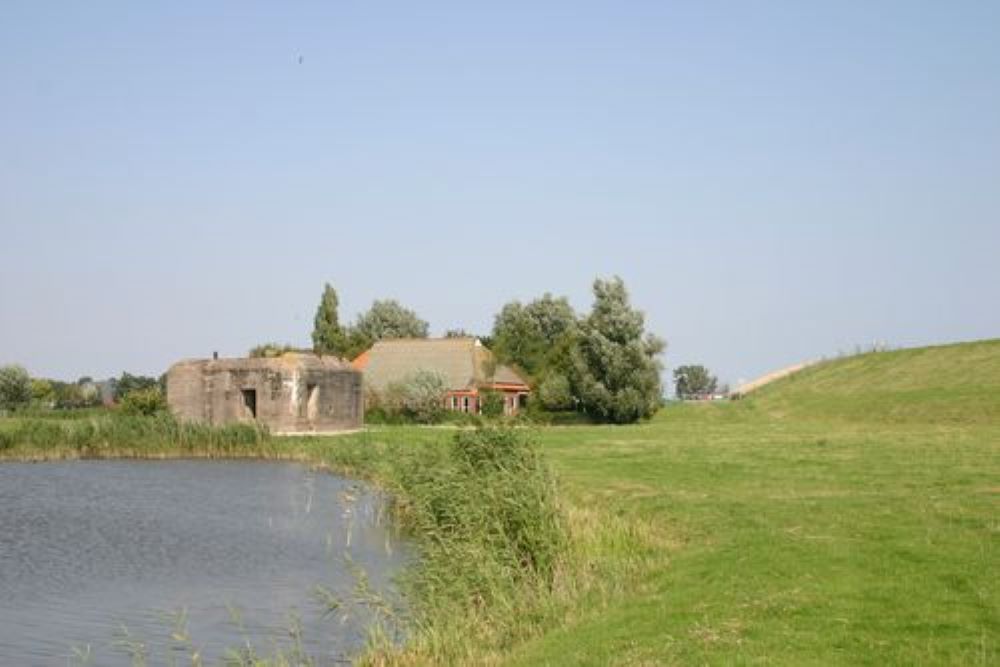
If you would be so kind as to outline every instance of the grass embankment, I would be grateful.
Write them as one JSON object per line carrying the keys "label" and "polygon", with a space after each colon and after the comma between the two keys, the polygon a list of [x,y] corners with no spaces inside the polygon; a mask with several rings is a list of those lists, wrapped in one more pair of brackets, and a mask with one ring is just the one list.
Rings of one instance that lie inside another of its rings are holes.
{"label": "grass embankment", "polygon": [[[400,496],[400,517],[422,533],[421,548],[429,557],[418,571],[415,632],[400,662],[546,664],[996,664],[1000,658],[1000,340],[980,343],[873,354],[825,363],[780,381],[738,403],[671,406],[649,423],[626,427],[575,426],[540,430],[541,448],[557,472],[560,515],[551,519],[551,569],[538,577],[514,551],[500,549],[515,526],[525,494],[506,496],[506,486],[524,473],[482,482],[444,430],[389,427],[354,436],[280,441],[277,456],[312,460],[378,481]],[[551,489],[543,472],[534,473],[540,482],[520,489]],[[461,546],[448,542],[451,534],[473,540]]]}
{"label": "grass embankment", "polygon": [[821,364],[767,387],[745,401],[729,404],[680,405],[662,411],[652,423],[625,428],[572,428],[547,430],[542,439],[571,506],[595,510],[607,521],[641,521],[666,537],[666,547],[648,563],[627,595],[519,648],[510,661],[516,664],[930,664],[991,665],[1000,659],[1000,343],[996,341],[872,354]]}

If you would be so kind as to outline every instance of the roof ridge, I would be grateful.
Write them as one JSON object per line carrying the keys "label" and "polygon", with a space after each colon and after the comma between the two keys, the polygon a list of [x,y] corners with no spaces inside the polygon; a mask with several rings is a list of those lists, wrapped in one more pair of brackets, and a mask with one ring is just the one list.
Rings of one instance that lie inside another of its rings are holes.
{"label": "roof ridge", "polygon": [[473,342],[479,338],[475,337],[427,337],[423,338],[411,337],[405,338],[389,338],[377,340],[373,345],[392,343],[442,343],[446,342],[451,343],[460,343]]}

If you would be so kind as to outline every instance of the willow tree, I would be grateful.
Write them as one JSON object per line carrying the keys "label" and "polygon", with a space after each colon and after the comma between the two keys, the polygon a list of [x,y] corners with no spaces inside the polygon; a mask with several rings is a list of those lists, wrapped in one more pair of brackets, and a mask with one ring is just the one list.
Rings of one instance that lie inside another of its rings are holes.
{"label": "willow tree", "polygon": [[492,350],[502,362],[516,366],[538,381],[550,369],[553,353],[564,339],[575,331],[578,319],[566,297],[554,297],[547,292],[541,297],[523,306],[519,301],[508,302],[495,318],[492,334]]}
{"label": "willow tree", "polygon": [[596,279],[593,287],[595,299],[591,312],[580,324],[573,353],[573,388],[581,410],[596,420],[617,423],[630,423],[653,415],[662,402],[661,365],[658,358],[665,348],[665,342],[645,331],[644,313],[631,307],[627,291],[620,277],[609,280]]}

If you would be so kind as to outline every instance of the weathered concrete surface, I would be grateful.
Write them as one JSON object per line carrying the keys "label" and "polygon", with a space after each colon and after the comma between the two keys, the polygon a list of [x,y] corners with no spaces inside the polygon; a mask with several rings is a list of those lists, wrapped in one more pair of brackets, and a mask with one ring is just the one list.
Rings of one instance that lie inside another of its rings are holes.
{"label": "weathered concrete surface", "polygon": [[290,353],[276,358],[257,358],[188,360],[175,363],[167,372],[167,396],[169,405],[174,414],[181,419],[218,425],[228,423],[258,421],[277,433],[296,432],[326,432],[360,428],[363,421],[362,374],[340,359],[309,354]]}

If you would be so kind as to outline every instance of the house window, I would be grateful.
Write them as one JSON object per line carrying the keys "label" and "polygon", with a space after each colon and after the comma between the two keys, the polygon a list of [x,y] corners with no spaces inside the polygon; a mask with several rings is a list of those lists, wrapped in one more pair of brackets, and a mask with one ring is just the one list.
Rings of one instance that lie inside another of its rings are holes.
{"label": "house window", "polygon": [[454,395],[450,397],[450,409],[454,411],[458,409],[458,398]]}
{"label": "house window", "polygon": [[470,400],[468,396],[466,396],[462,398],[462,411],[465,412],[469,412],[470,402]]}

